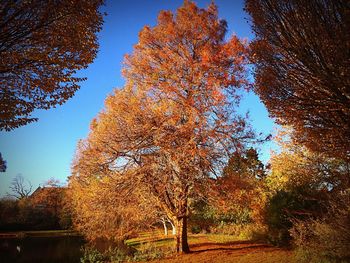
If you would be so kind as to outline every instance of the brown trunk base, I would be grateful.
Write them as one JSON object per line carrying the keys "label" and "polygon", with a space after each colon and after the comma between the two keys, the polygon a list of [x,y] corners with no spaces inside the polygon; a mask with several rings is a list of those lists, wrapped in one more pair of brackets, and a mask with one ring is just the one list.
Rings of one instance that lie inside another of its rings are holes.
{"label": "brown trunk base", "polygon": [[175,236],[176,242],[176,253],[189,253],[190,251],[187,238],[187,217],[183,217],[181,218],[177,218],[176,225],[176,238]]}

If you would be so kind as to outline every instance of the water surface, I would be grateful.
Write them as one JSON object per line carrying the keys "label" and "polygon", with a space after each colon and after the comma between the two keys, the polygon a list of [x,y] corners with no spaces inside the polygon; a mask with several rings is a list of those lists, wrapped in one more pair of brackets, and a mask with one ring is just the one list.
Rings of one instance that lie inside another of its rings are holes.
{"label": "water surface", "polygon": [[80,262],[80,258],[82,255],[81,246],[85,243],[83,238],[78,236],[61,236],[57,237],[35,237],[13,238],[4,238],[0,239],[0,262],[5,263],[70,263],[76,263]]}

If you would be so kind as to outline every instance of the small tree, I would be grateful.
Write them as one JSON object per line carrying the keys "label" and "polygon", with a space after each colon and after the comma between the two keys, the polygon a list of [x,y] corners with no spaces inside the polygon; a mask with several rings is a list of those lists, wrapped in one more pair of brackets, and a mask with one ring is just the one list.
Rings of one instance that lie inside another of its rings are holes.
{"label": "small tree", "polygon": [[14,197],[19,200],[23,199],[28,197],[32,190],[32,186],[30,182],[28,180],[26,184],[25,181],[22,175],[17,175],[12,181],[10,186],[11,192],[12,193],[7,193],[8,196],[10,196]]}
{"label": "small tree", "polygon": [[265,165],[259,160],[257,150],[250,148],[240,152],[236,152],[232,154],[227,164],[223,170],[223,175],[214,182],[215,187],[210,200],[219,213],[228,215],[228,221],[235,221],[235,223],[248,223],[253,221],[256,223],[261,223],[261,214],[263,213],[264,201],[264,179],[266,175]]}

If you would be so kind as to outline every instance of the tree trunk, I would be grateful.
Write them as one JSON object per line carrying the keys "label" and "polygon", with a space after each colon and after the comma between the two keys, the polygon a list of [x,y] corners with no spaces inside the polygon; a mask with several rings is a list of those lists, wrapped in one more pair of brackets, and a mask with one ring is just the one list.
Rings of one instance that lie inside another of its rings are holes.
{"label": "tree trunk", "polygon": [[163,224],[164,230],[164,235],[167,236],[168,236],[168,230],[165,218],[162,218],[161,220]]}
{"label": "tree trunk", "polygon": [[176,218],[176,237],[175,235],[176,241],[176,252],[179,253],[188,253],[190,252],[188,244],[187,235],[187,216],[182,216],[184,217]]}
{"label": "tree trunk", "polygon": [[169,222],[171,224],[172,228],[172,235],[175,236],[176,234],[176,228],[172,221],[170,219]]}

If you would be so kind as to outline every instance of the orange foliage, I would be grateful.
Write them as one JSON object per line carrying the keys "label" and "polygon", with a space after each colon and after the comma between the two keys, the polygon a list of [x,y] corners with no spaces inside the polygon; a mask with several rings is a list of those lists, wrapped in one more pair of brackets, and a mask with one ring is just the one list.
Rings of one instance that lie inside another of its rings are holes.
{"label": "orange foliage", "polygon": [[[212,4],[206,9],[200,9],[193,3],[185,1],[184,5],[178,9],[176,15],[166,11],[161,11],[156,27],[146,27],[140,32],[138,44],[135,45],[133,53],[125,57],[125,67],[123,73],[126,78],[126,84],[123,90],[117,90],[105,100],[105,108],[91,124],[91,130],[84,146],[78,150],[72,176],[83,184],[93,179],[100,181],[107,177],[121,185],[122,189],[129,189],[130,197],[136,192],[147,193],[164,212],[176,225],[177,252],[188,252],[187,235],[188,198],[190,193],[203,188],[209,177],[220,173],[231,152],[239,149],[244,142],[251,139],[253,135],[243,118],[235,114],[235,106],[240,102],[236,89],[249,87],[245,77],[246,55],[246,46],[235,36],[225,42],[226,23],[218,19],[216,6]],[[125,206],[142,200],[127,198]]]}
{"label": "orange foliage", "polygon": [[149,196],[147,192],[139,188],[133,189],[132,180],[122,180],[117,176],[104,176],[99,179],[91,177],[75,176],[73,175],[70,179],[67,199],[72,213],[74,225],[77,230],[81,232],[91,241],[101,238],[116,241],[121,241],[131,237],[142,231],[149,230],[149,227],[158,219],[154,205],[154,200]]}
{"label": "orange foliage", "polygon": [[258,155],[255,149],[251,148],[239,153],[235,153],[231,156],[227,165],[223,171],[223,176],[219,178],[215,181],[211,197],[213,203],[216,208],[224,213],[231,212],[237,212],[245,210],[249,210],[249,216],[257,223],[262,223],[264,206],[267,198],[264,185],[265,173],[265,168],[261,161],[258,159]]}
{"label": "orange foliage", "polygon": [[62,104],[74,95],[75,91],[79,88],[78,82],[84,79],[73,76],[77,70],[87,67],[95,58],[98,48],[97,37],[96,33],[101,30],[102,20],[102,15],[98,10],[104,0],[97,0],[25,1],[1,0],[0,5],[0,15],[1,19],[0,28],[0,125],[0,130],[10,130],[37,120],[29,115],[37,108],[42,109],[48,109],[58,104]]}
{"label": "orange foliage", "polygon": [[54,217],[58,218],[59,214],[63,208],[64,202],[65,188],[60,186],[60,182],[58,180],[54,179],[49,179],[51,180],[47,181],[43,187],[39,187],[30,197],[30,199],[31,203],[35,206],[39,206],[51,213]]}

